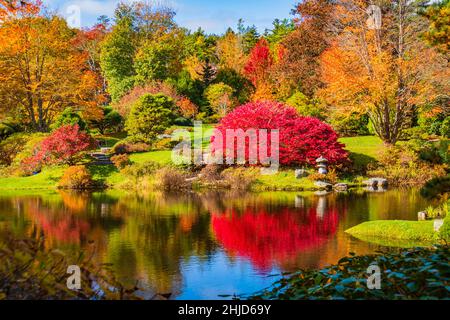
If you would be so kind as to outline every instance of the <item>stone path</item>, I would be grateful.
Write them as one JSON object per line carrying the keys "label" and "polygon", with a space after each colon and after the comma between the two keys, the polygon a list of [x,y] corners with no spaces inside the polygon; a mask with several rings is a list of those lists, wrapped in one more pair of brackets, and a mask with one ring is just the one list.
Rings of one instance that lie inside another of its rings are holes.
{"label": "stone path", "polygon": [[94,158],[94,160],[92,163],[91,161],[91,165],[111,165],[113,164],[110,159],[110,156],[106,154],[99,152],[95,152],[97,153],[93,153],[89,154]]}

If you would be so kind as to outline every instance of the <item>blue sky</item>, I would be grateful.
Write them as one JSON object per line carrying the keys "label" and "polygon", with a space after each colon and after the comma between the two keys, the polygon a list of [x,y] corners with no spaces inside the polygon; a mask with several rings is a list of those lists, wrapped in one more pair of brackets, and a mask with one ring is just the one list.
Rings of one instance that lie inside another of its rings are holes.
{"label": "blue sky", "polygon": [[[177,11],[176,21],[182,26],[192,29],[196,29],[200,26],[209,33],[222,33],[230,26],[235,28],[240,17],[243,18],[246,25],[256,25],[259,31],[263,32],[266,28],[270,28],[273,20],[277,18],[281,19],[286,18],[291,18],[290,12],[298,0],[225,0],[221,1],[215,0],[156,0],[157,3],[163,3],[168,4]],[[80,9],[81,17],[81,27],[89,26],[95,23],[97,17],[101,15],[107,15],[111,17],[119,0],[44,0],[45,5],[65,16],[69,15],[68,8],[75,6]]]}

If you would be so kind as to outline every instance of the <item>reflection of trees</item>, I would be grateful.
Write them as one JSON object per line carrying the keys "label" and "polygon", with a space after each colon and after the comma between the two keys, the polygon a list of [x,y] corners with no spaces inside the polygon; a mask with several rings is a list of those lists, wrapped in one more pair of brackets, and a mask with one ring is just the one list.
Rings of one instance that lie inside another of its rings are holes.
{"label": "reflection of trees", "polygon": [[213,229],[217,238],[228,251],[250,259],[257,267],[263,270],[270,268],[274,264],[281,264],[296,257],[300,251],[322,245],[335,232],[338,224],[338,212],[334,209],[328,209],[324,216],[318,213],[315,207],[311,207],[302,212],[288,208],[280,208],[276,214],[264,209],[256,210],[249,208],[239,215],[234,209],[223,214],[213,214],[212,221]]}
{"label": "reflection of trees", "polygon": [[129,280],[140,279],[158,293],[165,293],[170,292],[176,295],[181,290],[181,272],[180,265],[183,259],[187,261],[193,256],[209,257],[215,249],[215,244],[210,235],[210,219],[206,211],[201,208],[192,196],[185,195],[181,196],[168,195],[156,197],[149,195],[145,197],[122,197],[113,211],[119,210],[123,216],[126,216],[125,223],[119,231],[110,234],[108,256],[120,278]]}
{"label": "reflection of trees", "polygon": [[70,250],[74,247],[86,247],[89,242],[93,241],[99,262],[110,262],[120,280],[133,285],[138,278],[152,291],[160,293],[172,292],[175,296],[182,288],[182,263],[194,257],[207,262],[217,250],[217,241],[224,246],[230,256],[248,258],[259,270],[265,270],[275,265],[286,271],[293,271],[299,268],[316,268],[332,263],[355,249],[355,243],[361,252],[360,242],[351,241],[343,234],[344,230],[370,218],[403,218],[405,210],[414,212],[422,203],[416,193],[392,190],[384,194],[331,194],[321,198],[309,192],[300,194],[277,192],[243,194],[234,192],[207,192],[199,194],[169,194],[151,193],[143,195],[129,194],[122,191],[112,191],[89,194],[62,192],[37,195],[0,197],[0,229],[6,228],[18,235],[38,236],[44,235],[47,246]]}

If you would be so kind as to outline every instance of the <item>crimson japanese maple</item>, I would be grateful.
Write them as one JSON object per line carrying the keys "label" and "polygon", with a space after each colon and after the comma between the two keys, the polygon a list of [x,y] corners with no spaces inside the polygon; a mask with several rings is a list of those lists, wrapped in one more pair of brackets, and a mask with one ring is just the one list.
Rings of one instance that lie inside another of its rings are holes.
{"label": "crimson japanese maple", "polygon": [[[281,103],[270,101],[260,101],[246,104],[237,108],[223,118],[216,129],[218,130],[212,138],[212,149],[214,152],[219,148],[223,147],[223,154],[227,153],[227,139],[231,139],[234,137],[227,137],[227,130],[232,129],[236,130],[241,129],[245,132],[250,129],[255,129],[258,137],[257,154],[259,154],[260,135],[265,133],[259,129],[267,129],[267,134],[274,130],[279,130],[279,156],[280,164],[285,165],[314,165],[317,158],[323,156],[328,159],[330,164],[338,164],[347,161],[348,154],[344,149],[344,145],[338,142],[338,136],[334,130],[327,124],[313,117],[301,117],[294,108],[285,105]],[[249,139],[246,139],[246,145],[245,152],[247,162],[249,159]],[[219,133],[222,135],[223,145],[216,141],[216,137]],[[266,145],[271,146],[271,138],[269,133]],[[234,143],[234,154],[237,155],[237,145]],[[267,156],[272,156],[269,151]]]}

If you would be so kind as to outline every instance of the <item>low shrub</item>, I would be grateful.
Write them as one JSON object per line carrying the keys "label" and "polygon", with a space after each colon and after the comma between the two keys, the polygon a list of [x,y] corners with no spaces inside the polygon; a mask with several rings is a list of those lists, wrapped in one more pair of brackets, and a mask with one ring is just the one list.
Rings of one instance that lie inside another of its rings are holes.
{"label": "low shrub", "polygon": [[427,116],[420,116],[418,120],[419,125],[424,131],[430,135],[441,135],[441,131],[443,123],[448,117],[445,117],[445,114],[442,112],[431,117]]}
{"label": "low shrub", "polygon": [[229,168],[225,170],[221,174],[226,184],[232,189],[245,190],[249,190],[257,179],[259,169],[255,168],[248,168],[241,167],[237,168]]}
{"label": "low shrub", "polygon": [[27,136],[27,142],[23,146],[20,152],[16,154],[12,162],[11,166],[13,169],[13,174],[20,177],[24,176],[28,176],[34,172],[40,171],[41,167],[40,165],[36,165],[33,160],[29,164],[27,159],[32,159],[37,153],[36,147],[48,136],[40,132]]}
{"label": "low shrub", "polygon": [[14,158],[23,150],[26,143],[28,139],[27,139],[26,135],[22,134],[15,134],[11,136],[0,142],[0,166],[10,166],[13,162]]}
{"label": "low shrub", "polygon": [[222,179],[222,177],[221,173],[223,169],[223,167],[219,165],[215,164],[210,164],[206,166],[200,171],[200,174],[201,180],[210,183],[215,182]]}
{"label": "low shrub", "polygon": [[182,190],[186,190],[192,188],[192,183],[188,181],[188,175],[182,171],[174,168],[169,167],[165,167],[160,169],[156,172],[155,178],[156,176],[155,184],[156,188],[167,191]]}
{"label": "low shrub", "polygon": [[417,126],[417,127],[408,128],[403,130],[400,139],[403,140],[420,139],[422,139],[426,137],[427,135],[425,130],[421,127]]}
{"label": "low shrub", "polygon": [[440,238],[448,243],[449,241],[450,243],[450,212],[447,212],[447,215],[445,219],[444,218],[444,223],[441,228],[439,232],[440,232]]}
{"label": "low shrub", "polygon": [[130,165],[131,165],[131,162],[129,158],[128,154],[119,154],[114,156],[113,157],[112,155],[111,160],[116,168],[119,170],[121,170]]}
{"label": "low shrub", "polygon": [[420,192],[423,197],[428,198],[436,198],[448,192],[450,192],[450,175],[449,175],[445,177],[443,177],[435,178],[428,181],[425,184],[421,189]]}
{"label": "low shrub", "polygon": [[[449,266],[448,262],[449,246],[438,246],[430,248],[420,248],[405,250],[401,252],[388,252],[375,255],[356,256],[352,253],[350,257],[342,258],[338,263],[321,270],[302,270],[290,275],[285,275],[271,287],[248,298],[252,299],[277,300],[300,300],[311,299],[318,300],[347,299],[351,300],[362,299],[390,300],[417,299],[448,299]],[[367,285],[368,276],[367,271],[371,264],[377,265],[381,271],[382,284],[379,290],[370,289]]]}
{"label": "low shrub", "polygon": [[325,107],[316,99],[311,99],[306,96],[302,93],[297,90],[291,97],[286,100],[286,104],[295,108],[300,115],[305,116],[311,117],[315,117],[321,120],[325,120],[327,111]]}
{"label": "low shrub", "polygon": [[309,180],[314,181],[323,181],[328,182],[332,184],[334,184],[338,182],[338,177],[336,171],[333,169],[332,169],[326,174],[314,173],[309,175],[308,178]]}
{"label": "low shrub", "polygon": [[137,164],[133,164],[129,166],[126,166],[121,172],[125,175],[132,178],[137,179],[154,174],[160,167],[158,163],[150,161],[146,162]]}
{"label": "low shrub", "polygon": [[438,218],[442,218],[446,217],[450,209],[450,200],[447,202],[445,202],[439,206],[436,207],[430,206],[427,208],[425,210],[427,214],[427,218],[433,219]]}
{"label": "low shrub", "polygon": [[337,112],[332,114],[330,118],[330,122],[334,130],[335,130],[342,136],[348,136],[346,137],[361,135],[369,135],[370,133],[368,126],[369,126],[369,117],[365,114],[351,113],[350,115],[338,113]]}
{"label": "low shrub", "polygon": [[165,139],[161,139],[156,142],[155,147],[156,150],[170,150],[174,148],[179,142],[177,141],[172,141],[171,138],[167,138]]}
{"label": "low shrub", "polygon": [[2,139],[6,139],[9,136],[17,132],[18,132],[18,126],[14,124],[4,122],[0,122],[0,142]]}
{"label": "low shrub", "polygon": [[173,120],[173,125],[180,126],[192,126],[192,121],[189,119],[184,118],[182,117],[178,117]]}
{"label": "low shrub", "polygon": [[450,116],[447,116],[443,121],[441,125],[440,132],[441,136],[448,138],[450,138]]}
{"label": "low shrub", "polygon": [[80,113],[76,111],[69,107],[70,108],[67,108],[59,115],[51,126],[51,130],[55,130],[62,127],[69,125],[72,126],[77,124],[82,131],[87,131],[87,125]]}
{"label": "low shrub", "polygon": [[442,139],[438,141],[432,141],[414,140],[410,141],[407,145],[419,153],[420,159],[431,163],[440,164],[450,164],[450,140],[446,139]]}
{"label": "low shrub", "polygon": [[72,166],[67,168],[58,184],[58,187],[64,189],[78,189],[80,190],[93,188],[95,184],[90,173],[85,166],[79,165],[81,166]]}
{"label": "low shrub", "polygon": [[150,149],[150,145],[140,142],[134,142],[126,140],[122,140],[115,144],[112,149],[111,152],[115,154],[124,154],[137,153],[148,152]]}
{"label": "low shrub", "polygon": [[422,160],[416,152],[412,150],[406,145],[399,145],[397,146],[387,148],[384,153],[380,156],[377,166],[368,171],[369,176],[378,177],[380,176],[386,178],[391,186],[405,186],[422,185],[427,181],[437,177],[445,176],[447,165],[435,164]]}

